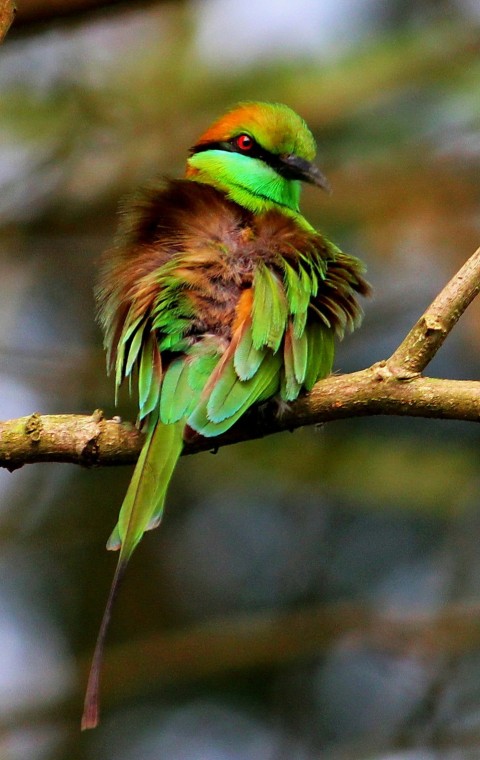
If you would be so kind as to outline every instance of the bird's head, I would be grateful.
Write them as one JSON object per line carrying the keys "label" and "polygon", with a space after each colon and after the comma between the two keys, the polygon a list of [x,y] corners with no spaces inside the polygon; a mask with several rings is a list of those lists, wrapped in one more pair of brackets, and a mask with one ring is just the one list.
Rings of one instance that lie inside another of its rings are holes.
{"label": "bird's head", "polygon": [[299,213],[300,182],[308,182],[329,191],[328,182],[320,170],[312,163],[316,150],[314,138],[302,118],[287,106],[274,103],[246,102],[238,105],[212,124],[191,149],[186,172],[187,178],[214,186],[226,192],[227,196],[244,207],[256,213],[279,207],[295,215]]}

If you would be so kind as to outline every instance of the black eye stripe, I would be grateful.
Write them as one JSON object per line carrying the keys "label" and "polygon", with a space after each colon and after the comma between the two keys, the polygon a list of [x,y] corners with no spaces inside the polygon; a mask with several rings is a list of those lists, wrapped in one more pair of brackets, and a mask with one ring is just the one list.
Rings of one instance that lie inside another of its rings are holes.
{"label": "black eye stripe", "polygon": [[[221,150],[231,152],[235,152],[247,155],[247,151],[241,149],[237,144],[238,136],[228,141],[216,141],[200,144],[191,148],[189,153],[193,155],[197,153],[213,150]],[[268,153],[262,149],[252,138],[252,145],[248,150],[248,155],[261,158]]]}
{"label": "black eye stripe", "polygon": [[228,141],[215,141],[204,143],[194,146],[190,150],[190,155],[211,150],[220,150],[228,152],[235,152],[249,157],[258,159],[263,161],[272,168],[279,174],[289,179],[295,178],[288,166],[283,163],[280,155],[271,153],[263,148],[252,138],[253,144],[251,148],[247,151],[241,150],[236,143],[237,136]]}

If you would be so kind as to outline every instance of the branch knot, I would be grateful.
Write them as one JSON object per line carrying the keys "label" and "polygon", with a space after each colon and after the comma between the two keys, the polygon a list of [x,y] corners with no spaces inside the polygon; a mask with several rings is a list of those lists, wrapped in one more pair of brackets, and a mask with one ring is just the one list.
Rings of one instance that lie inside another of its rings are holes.
{"label": "branch knot", "polygon": [[32,444],[39,444],[43,430],[43,425],[42,421],[41,416],[37,411],[30,416],[25,424],[25,433],[29,438]]}
{"label": "branch knot", "polygon": [[428,314],[428,313],[424,315],[423,320],[426,336],[430,336],[434,334],[447,335],[447,330],[442,320],[439,319],[438,315],[434,314]]}

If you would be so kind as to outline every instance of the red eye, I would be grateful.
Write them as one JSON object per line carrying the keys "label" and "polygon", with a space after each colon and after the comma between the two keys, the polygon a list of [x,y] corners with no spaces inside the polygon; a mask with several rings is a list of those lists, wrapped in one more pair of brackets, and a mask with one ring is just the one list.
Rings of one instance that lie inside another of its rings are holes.
{"label": "red eye", "polygon": [[254,141],[248,134],[242,134],[235,138],[235,145],[242,151],[246,152],[252,149],[254,145]]}

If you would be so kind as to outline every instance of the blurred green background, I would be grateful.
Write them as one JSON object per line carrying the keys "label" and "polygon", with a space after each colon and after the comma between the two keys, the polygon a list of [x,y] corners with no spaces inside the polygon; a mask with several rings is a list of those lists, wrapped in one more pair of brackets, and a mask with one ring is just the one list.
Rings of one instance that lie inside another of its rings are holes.
{"label": "blurred green background", "polygon": [[[104,675],[102,725],[82,736],[79,727],[86,673],[116,559],[103,550],[132,470],[124,467],[90,471],[67,465],[36,465],[0,475],[0,760],[374,760],[426,760],[480,758],[480,474],[478,427],[467,423],[381,418],[345,421],[183,459],[174,479],[162,528],[146,537],[133,559],[113,616]],[[337,354],[336,370],[349,372],[388,356],[441,287],[478,245],[480,236],[480,7],[476,0],[258,0],[254,4],[223,0],[194,0],[113,7],[84,17],[12,29],[0,52],[0,419],[32,413],[88,413],[97,408],[134,420],[136,404],[124,395],[115,411],[92,296],[99,256],[113,237],[118,199],[153,174],[181,175],[188,148],[215,117],[240,99],[284,101],[306,118],[319,144],[318,163],[335,188],[331,198],[307,187],[302,201],[306,216],[340,246],[366,260],[374,291],[362,330],[344,341]],[[473,304],[427,371],[449,378],[479,378],[480,306]]]}

